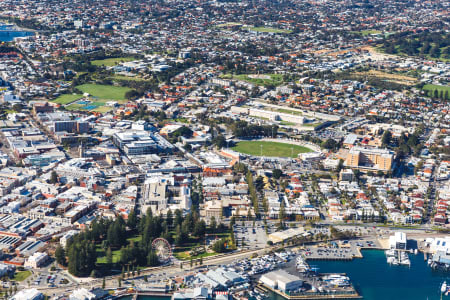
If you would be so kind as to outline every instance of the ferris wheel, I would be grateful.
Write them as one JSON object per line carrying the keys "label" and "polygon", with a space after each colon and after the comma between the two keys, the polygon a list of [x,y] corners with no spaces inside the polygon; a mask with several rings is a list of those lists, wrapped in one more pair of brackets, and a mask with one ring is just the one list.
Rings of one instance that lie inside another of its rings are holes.
{"label": "ferris wheel", "polygon": [[170,244],[169,243],[166,239],[162,238],[156,238],[152,243],[152,250],[154,251],[158,258],[160,263],[165,263],[169,261],[172,253]]}

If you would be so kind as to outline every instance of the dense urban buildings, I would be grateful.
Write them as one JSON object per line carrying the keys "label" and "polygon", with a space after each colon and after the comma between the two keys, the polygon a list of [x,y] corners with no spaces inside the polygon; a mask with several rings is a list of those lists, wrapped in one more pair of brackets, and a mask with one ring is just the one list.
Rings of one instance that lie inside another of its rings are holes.
{"label": "dense urban buildings", "polygon": [[0,226],[0,273],[3,282],[0,297],[15,299],[97,299],[130,296],[137,292],[171,295],[173,299],[261,299],[269,290],[282,296],[291,295],[360,297],[350,278],[341,274],[323,275],[307,263],[308,259],[349,259],[361,257],[361,248],[386,249],[387,262],[396,266],[412,264],[405,252],[423,251],[429,268],[448,270],[450,266],[449,234],[450,230],[450,64],[449,3],[445,1],[294,1],[164,1],[98,0],[50,1],[4,0],[0,2]]}

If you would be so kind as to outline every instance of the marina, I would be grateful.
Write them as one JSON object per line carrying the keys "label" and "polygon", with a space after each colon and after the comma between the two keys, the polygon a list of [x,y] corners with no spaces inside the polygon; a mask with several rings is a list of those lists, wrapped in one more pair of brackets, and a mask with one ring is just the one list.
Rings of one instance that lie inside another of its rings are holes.
{"label": "marina", "polygon": [[265,289],[265,291],[269,292],[267,300],[272,299],[276,295],[285,299],[293,300],[298,299],[332,299],[330,298],[337,299],[361,299],[362,297],[353,289],[344,290],[340,291],[337,290],[333,291],[321,291],[316,289],[312,289],[312,290],[308,292],[298,293],[284,293],[278,290],[271,289],[266,287],[261,287],[260,285],[259,289]]}
{"label": "marina", "polygon": [[[214,293],[226,293],[228,299],[243,300],[350,299],[439,299],[448,295],[449,291],[447,284],[450,274],[430,267],[427,253],[419,254],[417,249],[411,250],[402,248],[398,249],[383,250],[378,241],[364,240],[352,240],[336,243],[332,242],[298,247],[291,250],[282,250],[249,259],[243,259],[221,267],[219,269],[231,271],[241,276],[243,281],[228,287],[228,291]],[[136,298],[123,298],[127,299],[145,299],[143,290],[139,295],[132,295]],[[189,295],[188,289],[183,295]]]}
{"label": "marina", "polygon": [[362,250],[363,257],[365,258],[351,261],[335,261],[309,260],[308,263],[313,264],[318,268],[320,272],[345,272],[352,281],[355,288],[362,297],[367,300],[386,299],[432,300],[440,299],[440,289],[443,282],[445,281],[449,282],[450,274],[446,272],[431,269],[421,255],[410,255],[411,266],[408,268],[398,265],[391,265],[386,263],[386,257],[384,251],[378,250]]}
{"label": "marina", "polygon": [[440,252],[438,252],[434,254],[427,260],[429,266],[433,269],[437,269],[445,271],[450,271],[450,255]]}
{"label": "marina", "polygon": [[[296,259],[288,259],[286,263],[281,270],[262,275],[258,281],[259,283],[258,288],[280,296],[286,299],[328,299],[332,298],[341,299],[356,299],[361,297],[351,283],[351,278],[344,273],[319,273],[319,268],[309,264],[306,254],[311,252],[307,249],[297,251],[293,251],[291,257]],[[290,289],[284,288],[290,286]]]}
{"label": "marina", "polygon": [[[199,285],[209,284],[212,289],[203,292],[209,294],[208,299],[231,300],[287,300],[314,299],[414,299],[445,299],[449,293],[448,283],[450,274],[439,268],[429,266],[437,256],[430,254],[435,248],[426,245],[425,240],[411,240],[407,242],[406,235],[402,234],[395,238],[391,238],[389,244],[377,239],[363,239],[322,242],[316,245],[309,244],[290,248],[275,248],[270,251],[210,268],[201,268],[183,278],[172,277],[166,282],[168,287],[181,280],[185,285],[182,289],[171,292],[171,300],[191,300],[192,296],[199,293]],[[149,292],[159,283],[153,279],[150,284],[139,284],[125,288],[119,299],[147,299],[141,297],[160,296]],[[122,298],[127,295],[133,298]]]}
{"label": "marina", "polygon": [[393,265],[399,265],[410,266],[411,264],[410,260],[406,251],[402,251],[391,249],[385,251],[386,257],[387,259],[387,263]]}

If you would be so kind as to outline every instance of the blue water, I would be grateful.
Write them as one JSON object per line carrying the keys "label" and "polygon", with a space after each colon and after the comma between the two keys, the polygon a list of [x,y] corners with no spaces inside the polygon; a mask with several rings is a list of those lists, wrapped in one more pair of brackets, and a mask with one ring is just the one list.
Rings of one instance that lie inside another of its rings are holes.
{"label": "blue water", "polygon": [[11,32],[0,32],[0,42],[8,42],[13,41],[14,38],[19,37],[23,37],[30,36],[34,34],[33,32],[25,31],[15,31]]}
{"label": "blue water", "polygon": [[[363,259],[355,259],[351,261],[321,261],[308,260],[309,264],[320,268],[319,272],[324,273],[346,273],[359,293],[366,300],[436,300],[440,299],[440,289],[441,283],[445,280],[450,283],[450,274],[432,270],[424,260],[423,254],[419,253],[418,255],[410,254],[411,267],[399,266],[391,266],[387,264],[385,255],[383,251],[375,250],[362,250]],[[139,297],[138,300],[168,300],[160,297]],[[275,294],[271,294],[268,300],[286,300]],[[443,300],[450,300],[450,296],[444,296]]]}
{"label": "blue water", "polygon": [[[309,264],[319,267],[319,273],[347,273],[358,292],[367,300],[376,300],[380,299],[389,300],[399,299],[418,300],[436,300],[440,299],[440,285],[444,280],[450,282],[450,273],[446,273],[432,270],[424,260],[423,254],[419,253],[418,255],[410,254],[411,267],[399,266],[391,266],[387,264],[384,252],[377,250],[366,250],[362,252],[364,259],[355,259],[351,261],[318,261],[310,260]],[[450,297],[443,297],[450,300]]]}

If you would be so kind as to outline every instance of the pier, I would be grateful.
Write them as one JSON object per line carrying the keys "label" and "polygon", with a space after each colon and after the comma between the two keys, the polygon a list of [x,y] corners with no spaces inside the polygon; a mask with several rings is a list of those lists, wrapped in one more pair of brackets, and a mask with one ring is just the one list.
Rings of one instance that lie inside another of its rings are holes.
{"label": "pier", "polygon": [[351,260],[355,258],[362,258],[362,255],[358,247],[344,248],[335,248],[315,247],[311,247],[308,255],[305,256],[305,259],[312,260]]}
{"label": "pier", "polygon": [[306,251],[303,246],[303,250],[305,251],[305,259],[310,260],[338,260],[349,261],[355,258],[364,258],[360,250],[384,250],[389,249],[384,246],[381,240],[375,239],[368,241],[365,239],[355,239],[357,240],[352,240],[345,244],[339,243],[334,243],[334,246],[323,245],[306,247]]}
{"label": "pier", "polygon": [[283,292],[264,285],[258,285],[258,289],[259,288],[266,291],[271,291],[281,296],[286,299],[292,300],[301,299],[309,299],[313,300],[320,299],[362,299],[363,297],[357,293],[357,292],[352,286],[350,291],[319,292],[309,291],[300,293],[296,293],[288,294]]}

